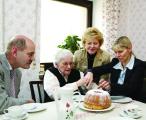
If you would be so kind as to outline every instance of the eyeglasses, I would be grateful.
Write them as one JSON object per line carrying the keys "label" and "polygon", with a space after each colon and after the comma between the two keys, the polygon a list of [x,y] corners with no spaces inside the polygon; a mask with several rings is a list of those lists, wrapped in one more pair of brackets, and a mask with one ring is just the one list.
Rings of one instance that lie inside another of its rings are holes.
{"label": "eyeglasses", "polygon": [[62,66],[69,66],[67,65],[72,66],[73,64],[73,62],[68,62],[70,63],[66,62],[61,63],[64,65]]}

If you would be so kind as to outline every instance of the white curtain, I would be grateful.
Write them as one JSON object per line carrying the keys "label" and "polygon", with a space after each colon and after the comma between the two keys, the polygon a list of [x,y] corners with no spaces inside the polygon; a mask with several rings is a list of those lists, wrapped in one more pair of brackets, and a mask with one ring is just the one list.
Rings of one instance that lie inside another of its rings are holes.
{"label": "white curtain", "polygon": [[3,37],[3,0],[0,0],[0,52],[1,54],[4,50],[4,46],[3,48],[4,45],[3,42],[4,44]]}

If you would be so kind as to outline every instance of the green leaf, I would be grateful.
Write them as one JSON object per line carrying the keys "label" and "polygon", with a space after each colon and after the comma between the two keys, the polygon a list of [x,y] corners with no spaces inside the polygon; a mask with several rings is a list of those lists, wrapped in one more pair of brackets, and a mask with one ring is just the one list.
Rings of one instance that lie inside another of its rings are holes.
{"label": "green leaf", "polygon": [[64,40],[64,42],[60,45],[57,46],[58,48],[67,49],[71,51],[73,54],[76,50],[81,49],[81,47],[79,43],[78,42],[82,40],[76,35],[68,35]]}

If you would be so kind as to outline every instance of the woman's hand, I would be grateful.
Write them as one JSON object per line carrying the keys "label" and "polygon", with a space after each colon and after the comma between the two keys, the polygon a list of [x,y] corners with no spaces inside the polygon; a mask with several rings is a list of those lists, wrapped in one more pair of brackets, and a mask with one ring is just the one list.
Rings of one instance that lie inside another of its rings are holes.
{"label": "woman's hand", "polygon": [[76,83],[78,87],[83,86],[87,85],[86,84],[86,80],[84,78],[80,78],[82,79],[79,79]]}
{"label": "woman's hand", "polygon": [[110,90],[110,82],[103,79],[102,79],[99,81],[98,88],[106,89],[104,90]]}
{"label": "woman's hand", "polygon": [[91,72],[87,72],[87,73],[84,77],[84,78],[86,82],[86,84],[85,84],[87,87],[88,89],[93,80],[93,73]]}

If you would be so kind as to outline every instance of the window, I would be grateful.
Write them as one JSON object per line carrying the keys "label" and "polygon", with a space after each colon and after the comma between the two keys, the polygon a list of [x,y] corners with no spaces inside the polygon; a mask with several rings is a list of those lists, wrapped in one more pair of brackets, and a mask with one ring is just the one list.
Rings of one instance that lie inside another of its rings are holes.
{"label": "window", "polygon": [[62,43],[66,36],[71,35],[77,35],[80,37],[82,36],[83,32],[86,28],[87,26],[91,26],[92,24],[92,2],[87,1],[83,0],[58,0],[60,1],[52,0],[41,0],[41,29],[40,48],[40,62],[43,63],[48,62],[52,62],[54,58],[54,54],[56,53],[57,49],[57,44],[58,46],[61,42]]}

